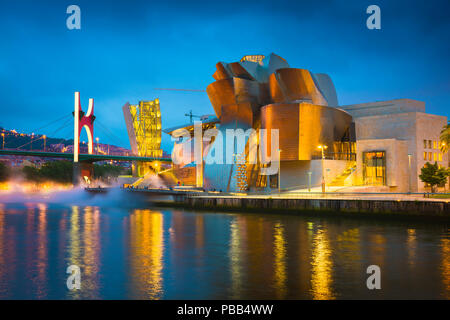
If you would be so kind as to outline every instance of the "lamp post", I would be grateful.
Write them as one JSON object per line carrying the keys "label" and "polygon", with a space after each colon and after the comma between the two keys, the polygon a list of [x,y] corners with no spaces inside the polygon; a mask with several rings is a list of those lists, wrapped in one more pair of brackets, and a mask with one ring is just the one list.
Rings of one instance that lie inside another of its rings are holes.
{"label": "lamp post", "polygon": [[4,133],[0,134],[2,135],[3,141],[2,145],[2,149],[4,149],[5,141],[5,134]]}
{"label": "lamp post", "polygon": [[278,160],[279,164],[278,173],[278,190],[279,196],[281,193],[281,154],[282,150],[280,149],[278,149]]}
{"label": "lamp post", "polygon": [[324,150],[328,148],[326,145],[319,145],[318,148],[321,149],[322,167],[322,193],[325,193],[325,174],[324,161],[325,157],[324,154]]}
{"label": "lamp post", "polygon": [[97,146],[96,145],[97,154],[99,154],[99,137],[96,137],[96,144]]}
{"label": "lamp post", "polygon": [[312,191],[311,190],[311,178],[312,172],[310,171],[307,172],[308,176],[308,192]]}
{"label": "lamp post", "polygon": [[412,192],[412,188],[411,171],[411,166],[412,154],[408,154],[408,171],[409,181],[408,192],[410,193]]}
{"label": "lamp post", "polygon": [[30,143],[30,152],[32,149],[32,143],[34,139],[34,133],[32,133],[32,135]]}
{"label": "lamp post", "polygon": [[44,153],[46,150],[46,135],[43,135],[44,143]]}

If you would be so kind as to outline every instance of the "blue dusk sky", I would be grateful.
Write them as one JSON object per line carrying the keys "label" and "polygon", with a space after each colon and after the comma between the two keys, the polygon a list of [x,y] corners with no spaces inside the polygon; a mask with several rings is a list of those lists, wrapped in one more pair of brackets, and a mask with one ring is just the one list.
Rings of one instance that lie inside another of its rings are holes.
{"label": "blue dusk sky", "polygon": [[[121,108],[127,101],[133,104],[141,100],[160,99],[163,129],[188,122],[184,114],[191,110],[196,114],[214,114],[206,92],[190,92],[158,91],[154,88],[172,88],[203,89],[214,80],[212,76],[218,61],[233,62],[248,54],[267,54],[273,52],[285,58],[291,67],[304,68],[316,73],[327,73],[334,80],[340,105],[401,98],[423,100],[429,113],[449,116],[450,79],[450,4],[449,0],[435,1],[367,1],[363,0],[317,1],[252,1],[92,1],[73,0],[69,1],[11,1],[1,0],[0,5],[0,83],[1,107],[0,126],[29,133],[52,120],[70,114],[73,110],[74,91],[81,91],[82,107],[87,110],[88,98],[94,98],[96,118],[102,126],[106,126],[119,140],[109,137],[98,125],[94,131],[101,141],[130,148]],[[81,9],[81,30],[68,30],[66,26],[66,7],[76,3]],[[369,30],[366,26],[366,7],[376,3],[381,9],[381,30]],[[163,133],[163,149],[171,151],[170,137]],[[72,124],[56,136],[66,138],[71,137]],[[51,134],[44,129],[42,134]]]}

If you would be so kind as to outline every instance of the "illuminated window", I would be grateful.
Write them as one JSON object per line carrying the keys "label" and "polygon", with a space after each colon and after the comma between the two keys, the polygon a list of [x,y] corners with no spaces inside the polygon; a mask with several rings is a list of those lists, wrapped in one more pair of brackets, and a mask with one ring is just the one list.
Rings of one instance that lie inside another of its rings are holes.
{"label": "illuminated window", "polygon": [[428,154],[428,160],[431,161],[432,159],[432,154],[430,151]]}
{"label": "illuminated window", "polygon": [[372,152],[363,152],[363,177],[365,185],[386,185],[386,159],[384,151],[374,151]]}
{"label": "illuminated window", "polygon": [[428,148],[431,149],[432,149],[432,141],[430,140],[428,140]]}
{"label": "illuminated window", "polygon": [[278,188],[278,174],[274,174],[269,176],[269,180],[270,188],[275,189],[273,188]]}
{"label": "illuminated window", "polygon": [[241,60],[241,62],[246,61],[256,62],[257,63],[262,64],[262,62],[265,57],[264,55],[246,55],[248,56],[244,56]]}
{"label": "illuminated window", "polygon": [[442,153],[439,153],[439,157],[438,161],[442,161]]}
{"label": "illuminated window", "polygon": [[437,153],[433,153],[433,160],[436,161],[437,161]]}
{"label": "illuminated window", "polygon": [[257,187],[262,188],[267,186],[267,175],[258,175],[256,186]]}
{"label": "illuminated window", "polygon": [[427,147],[427,140],[423,140],[424,145],[424,149],[428,148]]}
{"label": "illuminated window", "polygon": [[436,149],[437,149],[437,142],[435,141],[433,141],[433,148]]}
{"label": "illuminated window", "polygon": [[423,157],[426,162],[427,159],[427,152],[423,152]]}

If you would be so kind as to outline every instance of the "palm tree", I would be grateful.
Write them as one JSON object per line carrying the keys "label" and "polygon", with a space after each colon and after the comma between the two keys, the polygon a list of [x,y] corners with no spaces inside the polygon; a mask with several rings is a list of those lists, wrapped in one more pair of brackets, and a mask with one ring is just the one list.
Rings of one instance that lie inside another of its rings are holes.
{"label": "palm tree", "polygon": [[448,124],[444,126],[441,132],[440,139],[440,150],[444,153],[448,152],[449,148],[450,140],[450,123],[448,123]]}

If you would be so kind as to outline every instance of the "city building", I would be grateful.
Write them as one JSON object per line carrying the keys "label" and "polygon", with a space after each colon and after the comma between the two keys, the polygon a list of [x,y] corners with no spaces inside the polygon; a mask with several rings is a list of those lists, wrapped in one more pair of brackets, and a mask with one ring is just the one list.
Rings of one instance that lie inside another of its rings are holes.
{"label": "city building", "polygon": [[409,192],[420,192],[426,190],[424,183],[419,179],[419,175],[426,162],[435,163],[445,167],[448,165],[448,154],[440,152],[440,132],[447,123],[447,117],[425,113],[425,102],[408,99],[397,99],[387,101],[341,106],[340,108],[352,115],[356,131],[356,166],[357,180],[359,184],[385,186],[388,191]]}
{"label": "city building", "polygon": [[[340,106],[334,84],[328,75],[290,67],[286,60],[273,53],[267,56],[257,55],[245,56],[238,62],[227,63],[219,62],[213,75],[215,81],[207,86],[207,92],[216,116],[205,117],[202,122],[202,135],[209,129],[214,129],[216,133],[213,139],[196,139],[193,123],[165,130],[165,133],[190,132],[175,142],[174,153],[179,155],[181,146],[200,146],[202,161],[196,162],[192,152],[178,164],[174,172],[180,181],[210,190],[234,192],[244,191],[301,190],[322,186],[322,190],[375,191],[398,192],[422,192],[427,188],[419,179],[420,170],[426,162],[437,162],[443,166],[448,164],[448,155],[439,152],[439,133],[447,122],[447,117],[427,114],[423,102],[406,99]],[[230,129],[251,132],[240,137],[226,135]],[[258,157],[256,162],[251,160],[255,153],[268,156],[269,162]],[[267,170],[276,162],[278,166],[276,171],[269,174]],[[217,154],[223,154],[224,162],[215,162]],[[258,133],[252,136],[251,130]],[[223,143],[217,142],[220,136]]]}
{"label": "city building", "polygon": [[[139,101],[139,105],[131,105],[127,102],[122,108],[124,116],[132,152],[135,156],[150,157],[161,157],[163,153],[162,149],[160,148],[161,142],[161,116],[159,98],[152,101]],[[154,170],[150,163],[141,162],[133,163],[133,175],[141,177],[143,176],[151,170]]]}

